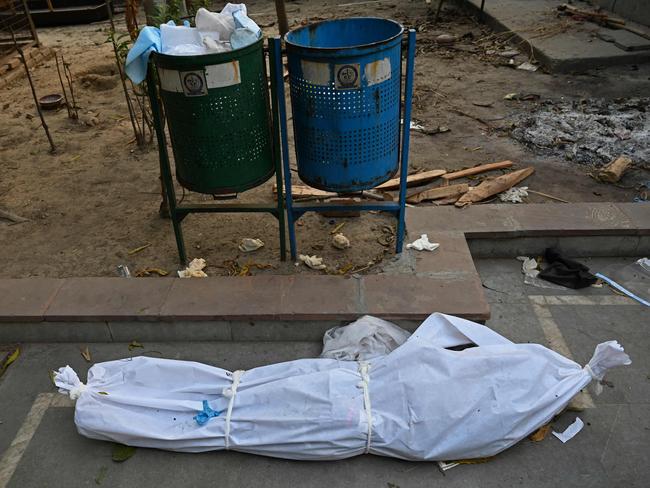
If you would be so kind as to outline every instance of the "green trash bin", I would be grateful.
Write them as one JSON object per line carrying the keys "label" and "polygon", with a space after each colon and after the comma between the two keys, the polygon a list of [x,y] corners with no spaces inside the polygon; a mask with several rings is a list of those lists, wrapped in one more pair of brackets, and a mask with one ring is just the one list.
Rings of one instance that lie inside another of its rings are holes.
{"label": "green trash bin", "polygon": [[[269,49],[270,85],[262,39],[251,45],[231,52],[196,56],[175,56],[152,53],[147,78],[147,87],[157,139],[164,200],[161,209],[167,209],[172,222],[181,263],[186,264],[187,258],[181,223],[190,213],[269,213],[278,219],[279,229],[280,258],[285,260],[285,224],[278,107],[278,91],[283,89],[274,68],[281,53],[276,47]],[[276,202],[216,203],[197,203],[177,201],[170,162],[165,125],[168,129],[175,162],[177,180],[183,187],[195,192],[216,195],[229,195],[219,199],[229,200],[231,196],[263,184],[275,173],[278,196]]]}
{"label": "green trash bin", "polygon": [[177,180],[184,187],[191,191],[209,194],[227,194],[238,193],[262,184],[274,174],[274,166],[267,78],[262,39],[251,45],[231,52],[197,56],[180,56],[153,54],[159,82],[159,91],[163,104],[175,162]]}

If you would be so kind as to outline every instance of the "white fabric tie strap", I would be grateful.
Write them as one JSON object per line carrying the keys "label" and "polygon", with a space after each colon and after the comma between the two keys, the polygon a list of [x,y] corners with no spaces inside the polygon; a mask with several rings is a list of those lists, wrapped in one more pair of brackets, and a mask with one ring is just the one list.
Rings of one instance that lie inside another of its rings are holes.
{"label": "white fabric tie strap", "polygon": [[602,387],[601,383],[607,371],[614,367],[631,364],[630,358],[624,351],[623,347],[616,341],[608,341],[603,343],[598,344],[596,348],[593,356],[589,362],[583,369],[596,381],[595,392],[598,396],[602,391]]}
{"label": "white fabric tie strap", "polygon": [[369,374],[370,364],[366,362],[359,362],[358,370],[362,380],[359,382],[358,387],[363,389],[364,405],[367,422],[367,439],[365,452],[367,455],[370,451],[372,431],[372,413],[370,396],[369,391],[369,385],[370,379]]}
{"label": "white fabric tie strap", "polygon": [[229,451],[230,443],[230,426],[231,416],[236,395],[240,380],[242,376],[245,372],[244,370],[238,370],[232,373],[232,381],[233,381],[231,386],[223,389],[222,393],[224,396],[229,398],[229,402],[227,410],[225,425],[225,449]]}

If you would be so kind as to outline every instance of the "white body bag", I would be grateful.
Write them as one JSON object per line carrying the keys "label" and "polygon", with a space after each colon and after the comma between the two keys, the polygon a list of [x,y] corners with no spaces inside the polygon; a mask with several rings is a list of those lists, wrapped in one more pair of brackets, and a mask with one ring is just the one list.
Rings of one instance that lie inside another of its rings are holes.
{"label": "white body bag", "polygon": [[[87,437],[135,446],[187,452],[229,449],[249,453],[298,460],[335,460],[368,453],[410,460],[450,460],[492,456],[509,447],[548,422],[565,407],[576,394],[594,379],[602,379],[608,368],[631,363],[621,346],[613,340],[599,345],[589,364],[584,367],[540,345],[513,343],[484,326],[452,316],[434,313],[411,335],[389,323],[367,316],[350,325],[327,333],[325,350],[333,350],[338,359],[318,358],[297,360],[234,372],[194,362],[138,357],[95,364],[89,371],[87,385],[82,384],[71,367],[61,368],[55,375],[56,386],[76,400],[75,421],[79,433]],[[374,328],[360,339],[358,327],[368,327],[369,322]],[[476,345],[460,351],[447,348]],[[346,335],[356,343],[343,345]],[[338,341],[328,349],[327,338]]]}

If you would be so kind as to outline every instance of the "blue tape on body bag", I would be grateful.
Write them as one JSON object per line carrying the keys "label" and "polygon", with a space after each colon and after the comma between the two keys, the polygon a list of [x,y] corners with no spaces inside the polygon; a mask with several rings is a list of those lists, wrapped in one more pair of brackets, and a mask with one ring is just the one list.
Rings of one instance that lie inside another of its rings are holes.
{"label": "blue tape on body bag", "polygon": [[194,420],[198,423],[197,424],[202,426],[208,422],[210,418],[216,417],[220,415],[224,411],[216,411],[210,408],[207,400],[203,400],[202,405],[204,410],[194,416]]}
{"label": "blue tape on body bag", "polygon": [[606,282],[610,285],[623,293],[629,297],[650,308],[650,302],[647,301],[631,292],[615,281],[611,279],[600,273],[596,273],[595,276]]}

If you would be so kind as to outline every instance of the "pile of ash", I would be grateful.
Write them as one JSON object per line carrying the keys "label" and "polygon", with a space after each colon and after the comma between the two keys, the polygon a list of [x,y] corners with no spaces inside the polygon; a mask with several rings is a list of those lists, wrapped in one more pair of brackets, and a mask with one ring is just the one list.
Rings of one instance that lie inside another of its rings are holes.
{"label": "pile of ash", "polygon": [[650,98],[632,98],[611,100],[585,100],[569,102],[544,101],[536,108],[524,114],[518,115],[511,136],[542,154],[564,157],[568,160],[587,165],[598,165],[609,162],[620,155],[627,155],[636,161],[650,161]]}

